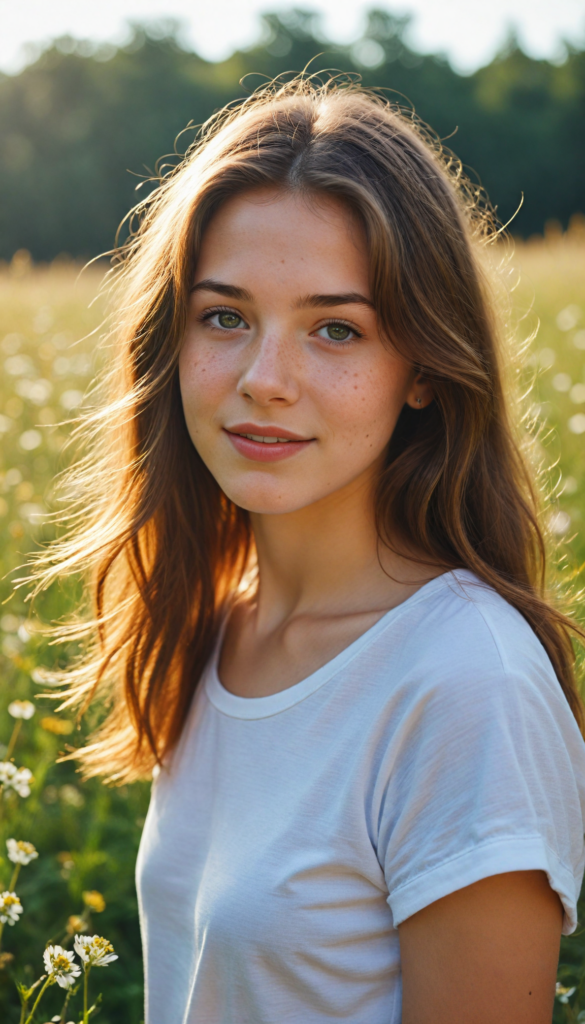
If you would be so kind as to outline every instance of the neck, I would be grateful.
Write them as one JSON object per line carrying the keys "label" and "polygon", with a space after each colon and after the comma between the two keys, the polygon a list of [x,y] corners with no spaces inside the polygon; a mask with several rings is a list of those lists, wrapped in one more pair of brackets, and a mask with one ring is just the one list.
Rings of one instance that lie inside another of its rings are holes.
{"label": "neck", "polygon": [[254,513],[251,517],[258,557],[259,583],[256,612],[258,626],[270,629],[295,615],[314,614],[345,614],[353,611],[382,609],[398,603],[436,571],[396,555],[380,542],[375,527],[374,498],[377,469],[368,471],[346,487],[311,505],[291,513],[272,515]]}

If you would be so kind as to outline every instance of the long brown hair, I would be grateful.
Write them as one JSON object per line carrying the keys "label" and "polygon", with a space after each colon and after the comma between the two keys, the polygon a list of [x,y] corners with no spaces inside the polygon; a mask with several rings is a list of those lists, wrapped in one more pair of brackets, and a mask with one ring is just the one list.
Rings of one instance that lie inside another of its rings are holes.
{"label": "long brown hair", "polygon": [[198,682],[216,639],[221,610],[254,560],[248,514],[228,500],[198,455],[187,433],[180,399],[177,363],[184,330],[188,298],[203,234],[216,209],[230,196],[265,186],[338,197],[360,218],[367,236],[373,298],[385,337],[433,383],[435,401],[420,413],[404,408],[393,436],[377,492],[376,515],[381,541],[400,543],[434,566],[470,569],[522,613],[545,647],[569,704],[581,725],[583,713],[574,678],[571,630],[580,631],[546,598],[545,545],[538,521],[538,499],[510,422],[499,363],[497,331],[476,248],[496,234],[489,208],[462,175],[460,166],[416,119],[377,95],[350,83],[315,83],[303,76],[288,84],[275,83],[210,119],[183,161],[134,212],[129,240],[121,250],[117,275],[124,289],[115,334],[108,404],[88,418],[91,441],[86,457],[71,472],[77,506],[70,531],[36,561],[40,587],[64,573],[84,572],[94,604],[93,614],[55,630],[61,638],[83,640],[84,654],[62,678],[67,704],[87,705],[97,692],[106,692],[112,709],[90,745],[78,752],[87,774],[105,773],[111,781],[141,777],[173,750]]}

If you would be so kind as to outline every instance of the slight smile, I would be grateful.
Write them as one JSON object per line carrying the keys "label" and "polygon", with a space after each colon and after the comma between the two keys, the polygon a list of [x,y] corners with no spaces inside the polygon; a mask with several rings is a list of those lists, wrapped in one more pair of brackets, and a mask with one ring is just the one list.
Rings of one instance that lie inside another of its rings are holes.
{"label": "slight smile", "polygon": [[314,438],[306,439],[287,430],[277,427],[260,426],[255,424],[244,423],[223,428],[238,453],[254,461],[273,462],[288,458],[301,451],[314,442]]}

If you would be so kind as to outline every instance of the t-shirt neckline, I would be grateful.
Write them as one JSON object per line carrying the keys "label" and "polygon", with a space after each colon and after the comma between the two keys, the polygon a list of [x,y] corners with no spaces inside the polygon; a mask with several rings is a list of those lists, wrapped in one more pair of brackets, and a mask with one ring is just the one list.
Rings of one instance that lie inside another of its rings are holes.
{"label": "t-shirt neckline", "polygon": [[252,720],[267,718],[289,709],[311,695],[343,668],[382,633],[387,626],[415,603],[426,598],[446,584],[448,577],[454,577],[456,570],[449,570],[420,587],[414,594],[382,615],[378,621],[338,654],[314,672],[297,683],[276,693],[262,697],[245,698],[232,693],[223,686],[218,675],[218,662],[222,638],[221,634],[205,675],[205,691],[212,705],[221,712],[233,718]]}

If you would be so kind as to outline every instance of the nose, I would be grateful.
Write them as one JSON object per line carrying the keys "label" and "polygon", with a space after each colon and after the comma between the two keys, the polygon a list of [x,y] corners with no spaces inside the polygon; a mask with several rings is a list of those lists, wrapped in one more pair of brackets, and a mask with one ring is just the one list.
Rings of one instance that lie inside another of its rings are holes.
{"label": "nose", "polygon": [[239,380],[237,388],[238,394],[262,407],[272,404],[289,405],[297,401],[300,393],[299,370],[295,357],[294,342],[286,332],[271,330],[256,339],[246,350],[247,362]]}

